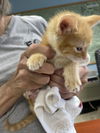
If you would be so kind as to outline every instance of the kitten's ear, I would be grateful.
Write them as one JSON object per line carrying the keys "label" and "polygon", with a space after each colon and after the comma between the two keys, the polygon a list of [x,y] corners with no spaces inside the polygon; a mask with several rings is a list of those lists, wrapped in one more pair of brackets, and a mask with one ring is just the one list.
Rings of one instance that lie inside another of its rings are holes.
{"label": "kitten's ear", "polygon": [[83,17],[88,24],[92,27],[93,27],[99,23],[100,23],[100,15],[91,15],[93,16],[89,16]]}
{"label": "kitten's ear", "polygon": [[62,17],[60,22],[58,26],[58,30],[59,28],[58,33],[62,35],[67,34],[74,33],[78,31],[78,23],[75,17],[70,15],[67,15]]}

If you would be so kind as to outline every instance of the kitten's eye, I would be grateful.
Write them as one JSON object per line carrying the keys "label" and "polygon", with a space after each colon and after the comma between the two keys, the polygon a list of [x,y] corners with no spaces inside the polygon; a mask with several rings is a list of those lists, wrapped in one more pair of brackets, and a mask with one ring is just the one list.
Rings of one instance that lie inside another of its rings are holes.
{"label": "kitten's eye", "polygon": [[76,47],[75,50],[77,52],[81,52],[83,50],[82,47]]}
{"label": "kitten's eye", "polygon": [[77,47],[77,51],[82,51],[82,48],[81,47]]}

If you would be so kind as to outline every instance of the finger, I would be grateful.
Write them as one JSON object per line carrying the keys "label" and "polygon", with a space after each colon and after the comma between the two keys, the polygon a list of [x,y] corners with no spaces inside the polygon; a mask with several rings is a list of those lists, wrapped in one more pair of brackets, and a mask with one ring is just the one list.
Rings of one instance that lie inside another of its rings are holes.
{"label": "finger", "polygon": [[67,100],[68,99],[72,98],[75,94],[73,93],[64,93],[66,94],[60,93],[62,98]]}
{"label": "finger", "polygon": [[[50,81],[49,85],[51,86],[49,87],[58,87],[59,89],[59,91],[62,97],[65,99],[71,98],[74,94],[75,95],[74,93],[70,93],[70,92],[65,89],[67,88],[64,88],[58,84],[54,82]],[[64,90],[66,91],[61,91]]]}
{"label": "finger", "polygon": [[43,87],[43,85],[38,84],[34,82],[30,82],[30,86],[24,91],[28,90],[26,91],[31,91],[32,93],[32,95],[38,92],[39,89]]}
{"label": "finger", "polygon": [[52,64],[48,63],[44,63],[42,67],[34,72],[45,74],[53,74],[54,72],[54,68]]}
{"label": "finger", "polygon": [[[57,85],[57,87],[60,87],[60,92],[64,93],[68,92],[68,91],[64,84],[64,79],[60,78],[61,77],[56,76],[57,80],[55,80],[55,79],[50,81],[51,87],[53,85]],[[55,77],[54,76],[54,78],[55,78]],[[61,81],[62,81],[62,82],[61,83]]]}
{"label": "finger", "polygon": [[85,66],[81,67],[80,68],[80,78],[84,77],[83,76],[88,74],[88,68]]}
{"label": "finger", "polygon": [[82,84],[86,84],[84,83],[88,82],[88,78],[87,75],[84,75],[81,79]]}
{"label": "finger", "polygon": [[51,78],[47,75],[43,74],[38,74],[34,72],[30,72],[30,77],[29,75],[30,79],[30,80],[34,81],[36,83],[41,85],[45,85],[45,84],[49,83],[50,79]]}
{"label": "finger", "polygon": [[52,81],[57,83],[61,85],[62,86],[64,86],[64,78],[55,74],[51,75],[51,78],[50,78]]}
{"label": "finger", "polygon": [[61,76],[63,73],[63,69],[57,69],[56,71],[55,69],[55,74],[59,76]]}
{"label": "finger", "polygon": [[18,67],[18,69],[28,69],[27,64],[26,66],[27,62],[27,59],[24,55],[23,57],[20,61]]}
{"label": "finger", "polygon": [[35,53],[41,53],[45,55],[48,59],[52,59],[50,58],[54,57],[55,53],[49,46],[47,46],[40,44],[41,45],[35,44],[33,44],[29,47],[28,48],[25,53],[27,57],[31,57],[29,56]]}
{"label": "finger", "polygon": [[80,75],[81,81],[83,84],[87,82],[88,78],[87,79],[88,75],[88,69],[85,65],[84,67],[81,67],[80,70]]}
{"label": "finger", "polygon": [[60,91],[62,88],[64,87],[62,86],[61,85],[56,83],[57,82],[50,81],[49,83],[50,87],[58,87]]}
{"label": "finger", "polygon": [[35,83],[36,82],[32,82],[32,85],[30,86],[33,86],[27,89],[33,93],[38,92],[39,89],[43,87],[43,85]]}

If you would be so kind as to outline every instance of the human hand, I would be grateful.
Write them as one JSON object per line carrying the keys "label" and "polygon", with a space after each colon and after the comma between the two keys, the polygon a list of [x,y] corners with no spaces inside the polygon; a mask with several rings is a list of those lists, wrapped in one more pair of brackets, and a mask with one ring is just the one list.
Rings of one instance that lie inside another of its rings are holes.
{"label": "human hand", "polygon": [[87,66],[82,66],[84,67],[80,67],[80,76],[82,84],[85,84],[88,80],[88,76],[87,78],[88,73],[88,69]]}
{"label": "human hand", "polygon": [[26,64],[27,62],[27,60],[30,56],[31,55],[35,53],[39,53],[38,52],[43,54],[46,55],[47,58],[50,59],[54,56],[54,53],[50,47],[45,46],[41,45],[34,44],[30,46],[22,55],[20,59],[18,67],[16,72],[12,79],[12,81],[10,81],[10,85],[11,83],[13,87],[13,89],[16,93],[14,94],[20,93],[18,94],[23,94],[24,92],[28,90],[28,91],[31,90],[33,91],[40,88],[49,83],[50,79],[50,75],[53,74],[54,70],[54,69],[53,65],[47,62],[46,61],[40,69],[33,72],[29,70]]}
{"label": "human hand", "polygon": [[[59,90],[62,97],[62,98],[67,99],[71,98],[74,94],[75,96],[75,94],[68,91],[64,85],[64,80],[63,76],[60,76],[63,74],[63,70],[61,68],[60,70],[56,70],[52,76],[51,74],[51,79],[49,84],[52,88],[52,86],[56,86],[61,90]],[[82,67],[80,67],[80,76],[82,84],[82,85],[87,82],[87,78],[88,70],[86,66]],[[82,87],[81,88],[82,90]]]}

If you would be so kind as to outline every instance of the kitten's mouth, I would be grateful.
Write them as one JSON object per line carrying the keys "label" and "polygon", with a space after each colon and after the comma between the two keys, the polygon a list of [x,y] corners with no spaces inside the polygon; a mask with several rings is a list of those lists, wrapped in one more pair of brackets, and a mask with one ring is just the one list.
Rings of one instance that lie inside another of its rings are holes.
{"label": "kitten's mouth", "polygon": [[78,63],[82,65],[87,65],[89,62],[91,60],[87,57],[86,59],[76,57],[72,55],[67,55],[67,59],[71,60],[73,62]]}
{"label": "kitten's mouth", "polygon": [[68,59],[76,63],[77,62],[82,62],[83,60],[82,59],[71,55],[67,55],[67,59]]}

